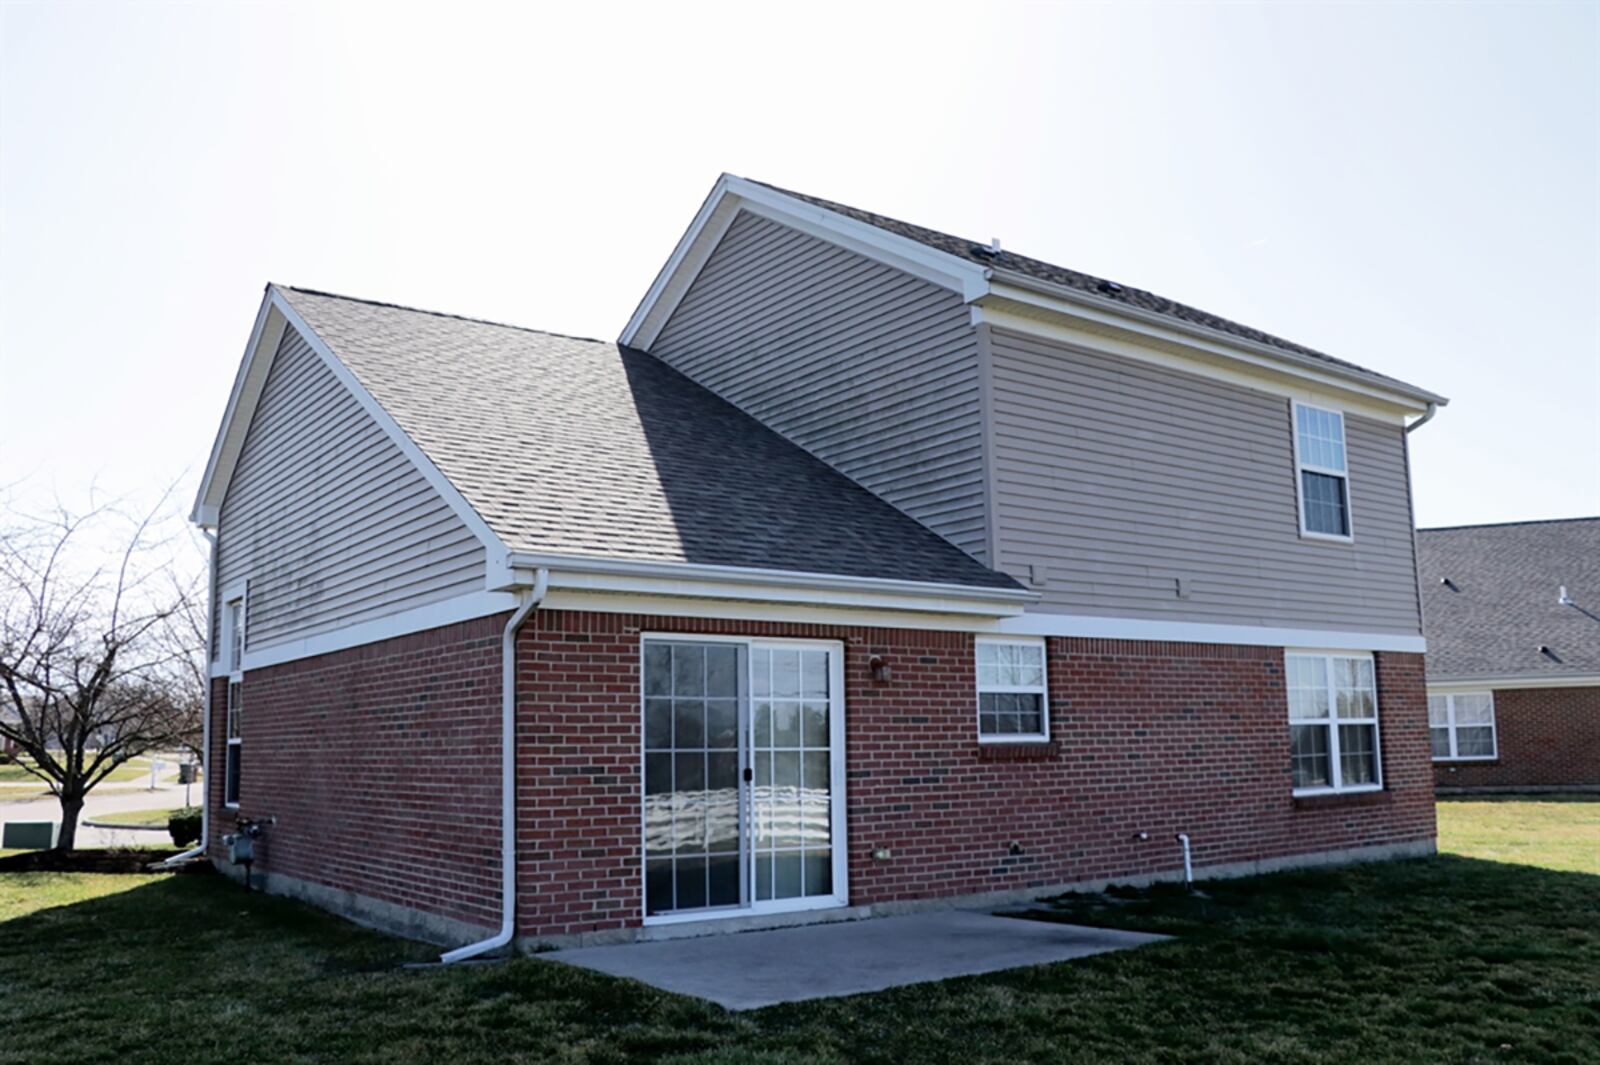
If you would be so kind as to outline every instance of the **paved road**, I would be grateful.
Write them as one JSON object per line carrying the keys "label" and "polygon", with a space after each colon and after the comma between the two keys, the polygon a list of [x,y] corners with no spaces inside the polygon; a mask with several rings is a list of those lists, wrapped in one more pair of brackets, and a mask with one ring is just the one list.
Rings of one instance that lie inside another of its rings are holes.
{"label": "paved road", "polygon": [[[176,783],[176,761],[164,759],[166,767],[157,779],[157,787],[153,790],[148,787],[148,776],[142,781],[100,785],[87,797],[77,836],[77,846],[84,848],[119,846],[135,844],[171,844],[167,832],[123,828],[107,829],[88,827],[84,822],[109,813],[153,809],[174,809],[184,805],[185,788]],[[48,794],[42,784],[37,787],[6,787],[0,790],[0,821],[59,821],[61,814],[58,799]],[[201,795],[201,785],[197,784],[189,788],[192,800],[198,803]]]}

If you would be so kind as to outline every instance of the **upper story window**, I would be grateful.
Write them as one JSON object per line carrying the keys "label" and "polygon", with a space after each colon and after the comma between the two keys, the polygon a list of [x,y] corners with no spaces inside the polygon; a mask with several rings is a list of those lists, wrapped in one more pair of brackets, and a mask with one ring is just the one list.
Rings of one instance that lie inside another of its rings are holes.
{"label": "upper story window", "polygon": [[227,667],[230,673],[241,672],[244,640],[244,607],[243,598],[233,600],[227,604],[227,612],[229,635]]}
{"label": "upper story window", "polygon": [[976,643],[979,739],[984,742],[1043,741],[1049,739],[1048,700],[1044,642],[1040,639],[979,637]]}
{"label": "upper story window", "polygon": [[1493,696],[1491,691],[1429,695],[1428,704],[1432,756],[1435,761],[1460,760],[1489,760],[1498,757]]}
{"label": "upper story window", "polygon": [[1295,428],[1295,451],[1297,471],[1301,533],[1305,536],[1349,541],[1352,537],[1347,460],[1343,414],[1336,411],[1295,403],[1293,407]]}
{"label": "upper story window", "polygon": [[1303,794],[1326,792],[1375,790],[1381,787],[1377,696],[1373,658],[1365,655],[1293,653],[1285,655],[1294,793]]}

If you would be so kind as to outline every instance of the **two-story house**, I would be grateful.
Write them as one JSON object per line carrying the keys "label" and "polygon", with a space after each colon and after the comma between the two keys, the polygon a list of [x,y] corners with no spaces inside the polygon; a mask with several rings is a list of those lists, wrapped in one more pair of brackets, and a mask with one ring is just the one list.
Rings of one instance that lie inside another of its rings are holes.
{"label": "two-story house", "polygon": [[221,862],[235,817],[276,818],[255,850],[264,884],[385,927],[465,946],[454,958],[500,945],[648,937],[1036,896],[1070,887],[1182,875],[1186,845],[1199,877],[1433,851],[1433,790],[1406,437],[1443,400],[1432,393],[1137,289],[825,201],[724,175],[615,342],[588,340],[290,288],[268,287],[194,509],[216,552],[207,852]]}

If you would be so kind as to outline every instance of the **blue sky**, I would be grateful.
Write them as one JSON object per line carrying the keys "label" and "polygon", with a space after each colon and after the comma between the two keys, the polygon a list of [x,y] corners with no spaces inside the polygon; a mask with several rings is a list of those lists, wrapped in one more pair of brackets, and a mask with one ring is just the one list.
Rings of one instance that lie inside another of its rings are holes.
{"label": "blue sky", "polygon": [[89,483],[140,500],[176,478],[198,479],[265,281],[273,280],[589,336],[614,337],[720,171],[726,170],[863,206],[1160,292],[1446,394],[1453,403],[1412,439],[1416,513],[1424,526],[1600,513],[1600,5],[1158,5],[566,5],[568,11],[473,5],[7,3],[0,10],[0,482],[77,497]]}

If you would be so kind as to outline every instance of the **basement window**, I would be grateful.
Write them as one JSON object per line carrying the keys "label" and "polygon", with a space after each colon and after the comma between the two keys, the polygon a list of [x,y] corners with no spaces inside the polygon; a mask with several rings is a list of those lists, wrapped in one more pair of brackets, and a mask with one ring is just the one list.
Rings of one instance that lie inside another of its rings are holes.
{"label": "basement window", "polygon": [[1377,695],[1373,659],[1368,655],[1292,653],[1285,656],[1290,734],[1291,763],[1294,795],[1378,790],[1382,787]]}
{"label": "basement window", "polygon": [[1352,540],[1348,469],[1343,416],[1341,412],[1295,403],[1293,407],[1295,438],[1294,446],[1299,504],[1300,530],[1302,537],[1346,541]]}
{"label": "basement window", "polygon": [[981,742],[1043,742],[1049,739],[1048,698],[1044,644],[1042,640],[980,638],[976,642],[979,738]]}
{"label": "basement window", "polygon": [[1497,742],[1492,691],[1429,695],[1428,702],[1430,735],[1433,761],[1494,760],[1497,756]]}

